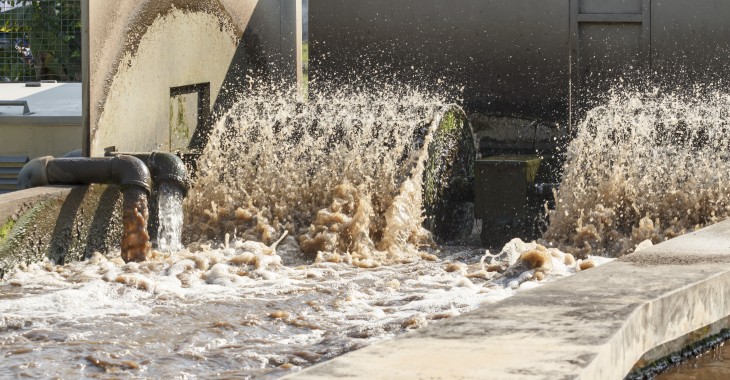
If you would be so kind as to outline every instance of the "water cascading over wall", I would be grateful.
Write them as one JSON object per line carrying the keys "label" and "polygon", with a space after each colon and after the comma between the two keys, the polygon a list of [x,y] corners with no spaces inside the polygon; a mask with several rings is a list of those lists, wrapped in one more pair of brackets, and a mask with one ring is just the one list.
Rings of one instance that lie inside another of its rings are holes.
{"label": "water cascading over wall", "polygon": [[633,252],[638,245],[648,240],[655,244],[721,221],[730,216],[730,189],[726,174],[730,169],[730,124],[730,95],[722,92],[702,91],[690,96],[678,94],[630,92],[613,94],[606,103],[588,112],[585,120],[578,126],[577,135],[568,148],[566,165],[560,190],[556,194],[556,208],[550,215],[551,224],[544,237],[546,241],[581,257],[590,254],[617,256]]}
{"label": "water cascading over wall", "polygon": [[[328,261],[347,261],[360,266],[373,266],[383,263],[409,261],[422,255],[420,248],[433,242],[433,235],[422,226],[424,219],[448,208],[442,204],[448,192],[448,200],[464,201],[470,188],[470,173],[475,153],[470,127],[463,112],[450,106],[439,97],[404,87],[385,87],[370,89],[339,87],[326,94],[317,94],[308,104],[293,102],[293,92],[262,92],[245,96],[216,124],[209,144],[199,162],[200,171],[186,202],[186,237],[194,241],[207,239],[222,240],[225,235],[272,244],[285,231],[295,236],[304,255]],[[435,218],[431,227],[436,231],[442,219]],[[470,223],[459,228],[472,231]]]}

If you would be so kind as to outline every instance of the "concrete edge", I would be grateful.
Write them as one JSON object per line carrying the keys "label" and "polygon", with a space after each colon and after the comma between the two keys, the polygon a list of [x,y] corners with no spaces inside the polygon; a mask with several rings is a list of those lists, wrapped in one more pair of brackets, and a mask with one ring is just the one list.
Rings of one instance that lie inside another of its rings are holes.
{"label": "concrete edge", "polygon": [[[663,243],[608,264],[532,290],[521,292],[511,298],[372,346],[342,356],[290,375],[286,379],[359,378],[475,378],[504,379],[622,379],[641,361],[664,352],[675,352],[690,341],[692,333],[722,321],[730,315],[730,247],[730,221],[726,221]],[[693,334],[701,338],[702,332]]]}
{"label": "concrete edge", "polygon": [[0,125],[3,126],[75,126],[82,127],[83,118],[80,116],[36,116],[30,115],[28,116],[0,116]]}
{"label": "concrete edge", "polygon": [[89,257],[95,252],[106,252],[118,246],[123,232],[122,217],[122,197],[118,187],[105,185],[41,187],[7,194],[0,196],[0,279],[8,271],[18,264],[35,262],[45,259],[58,263],[82,260]]}
{"label": "concrete edge", "polygon": [[47,187],[40,187],[24,190],[16,191],[9,193],[0,195],[0,224],[10,218],[24,206],[31,203],[50,197],[64,197],[68,195],[74,187],[72,186],[51,186]]}

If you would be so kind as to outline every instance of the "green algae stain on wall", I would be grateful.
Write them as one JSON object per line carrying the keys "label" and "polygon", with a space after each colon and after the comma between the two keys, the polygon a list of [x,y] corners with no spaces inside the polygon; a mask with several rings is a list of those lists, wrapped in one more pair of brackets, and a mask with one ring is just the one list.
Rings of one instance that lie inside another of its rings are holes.
{"label": "green algae stain on wall", "polygon": [[471,198],[474,164],[476,149],[471,125],[465,113],[457,107],[449,107],[443,114],[428,150],[429,155],[423,175],[423,203],[425,214],[424,226],[442,241],[446,241],[458,238],[471,232],[471,218],[468,214],[468,210],[464,209],[466,203]]}
{"label": "green algae stain on wall", "polygon": [[43,257],[41,251],[45,241],[49,240],[50,235],[49,220],[57,218],[60,207],[60,201],[56,199],[50,199],[39,202],[28,209],[18,211],[17,221],[11,219],[3,225],[2,235],[0,239],[0,276],[17,264],[24,262],[40,261]]}
{"label": "green algae stain on wall", "polygon": [[0,245],[1,247],[7,237],[10,233],[15,225],[15,221],[11,218],[10,218],[1,226],[0,227]]}

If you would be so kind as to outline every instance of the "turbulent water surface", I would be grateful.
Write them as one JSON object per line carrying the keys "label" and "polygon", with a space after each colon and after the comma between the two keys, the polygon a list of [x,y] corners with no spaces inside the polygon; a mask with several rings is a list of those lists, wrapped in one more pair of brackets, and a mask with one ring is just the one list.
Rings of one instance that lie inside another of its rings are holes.
{"label": "turbulent water surface", "polygon": [[[499,300],[522,288],[536,285],[535,270],[516,262],[520,252],[539,251],[537,245],[515,242],[494,265],[516,263],[509,277],[486,271],[489,266],[478,260],[482,252],[452,248],[442,261],[417,260],[411,263],[365,269],[342,263],[322,263],[290,267],[270,247],[256,242],[232,241],[227,248],[198,247],[169,254],[156,252],[149,262],[124,264],[117,253],[99,254],[87,261],[61,266],[45,263],[21,267],[9,274],[0,286],[0,346],[4,355],[0,377],[149,377],[243,377],[284,374],[413,328],[421,327],[475,308],[482,302]],[[579,269],[576,265],[554,251],[543,281],[566,276]],[[280,242],[279,252],[299,249],[292,238]]]}
{"label": "turbulent water surface", "polygon": [[704,91],[700,93],[680,96],[675,94],[622,92],[614,93],[603,105],[591,110],[577,129],[577,135],[568,148],[568,157],[562,182],[545,240],[578,256],[589,254],[616,256],[632,252],[637,245],[646,240],[657,243],[723,220],[730,216],[730,183],[726,174],[730,169],[730,94]]}
{"label": "turbulent water surface", "polygon": [[724,129],[730,98],[718,94],[710,102],[653,94],[620,94],[590,113],[569,149],[569,156],[551,227],[540,244],[514,240],[493,255],[473,245],[436,246],[423,225],[421,192],[424,164],[433,130],[448,103],[439,97],[409,89],[364,90],[353,88],[314,98],[304,105],[285,91],[251,92],[219,120],[200,162],[200,172],[184,204],[185,227],[166,205],[180,203],[179,196],[168,194],[161,201],[162,239],[146,263],[123,263],[118,252],[97,253],[87,261],[60,265],[47,262],[20,266],[0,280],[0,377],[91,378],[140,377],[166,378],[213,377],[238,378],[280,376],[365,345],[469,311],[480,305],[608,261],[588,254],[621,254],[727,217],[726,156],[729,135]]}

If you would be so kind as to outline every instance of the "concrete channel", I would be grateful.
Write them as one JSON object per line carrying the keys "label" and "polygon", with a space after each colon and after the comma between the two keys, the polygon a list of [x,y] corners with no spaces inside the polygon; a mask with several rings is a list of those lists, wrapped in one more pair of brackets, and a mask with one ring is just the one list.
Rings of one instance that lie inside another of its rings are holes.
{"label": "concrete channel", "polygon": [[730,291],[730,221],[726,221],[654,246],[607,264],[560,281],[522,292],[508,299],[385,342],[373,345],[307,369],[286,379],[383,378],[434,379],[446,378],[515,379],[622,379],[635,367],[644,365],[717,333],[727,325],[730,303],[726,297]]}

